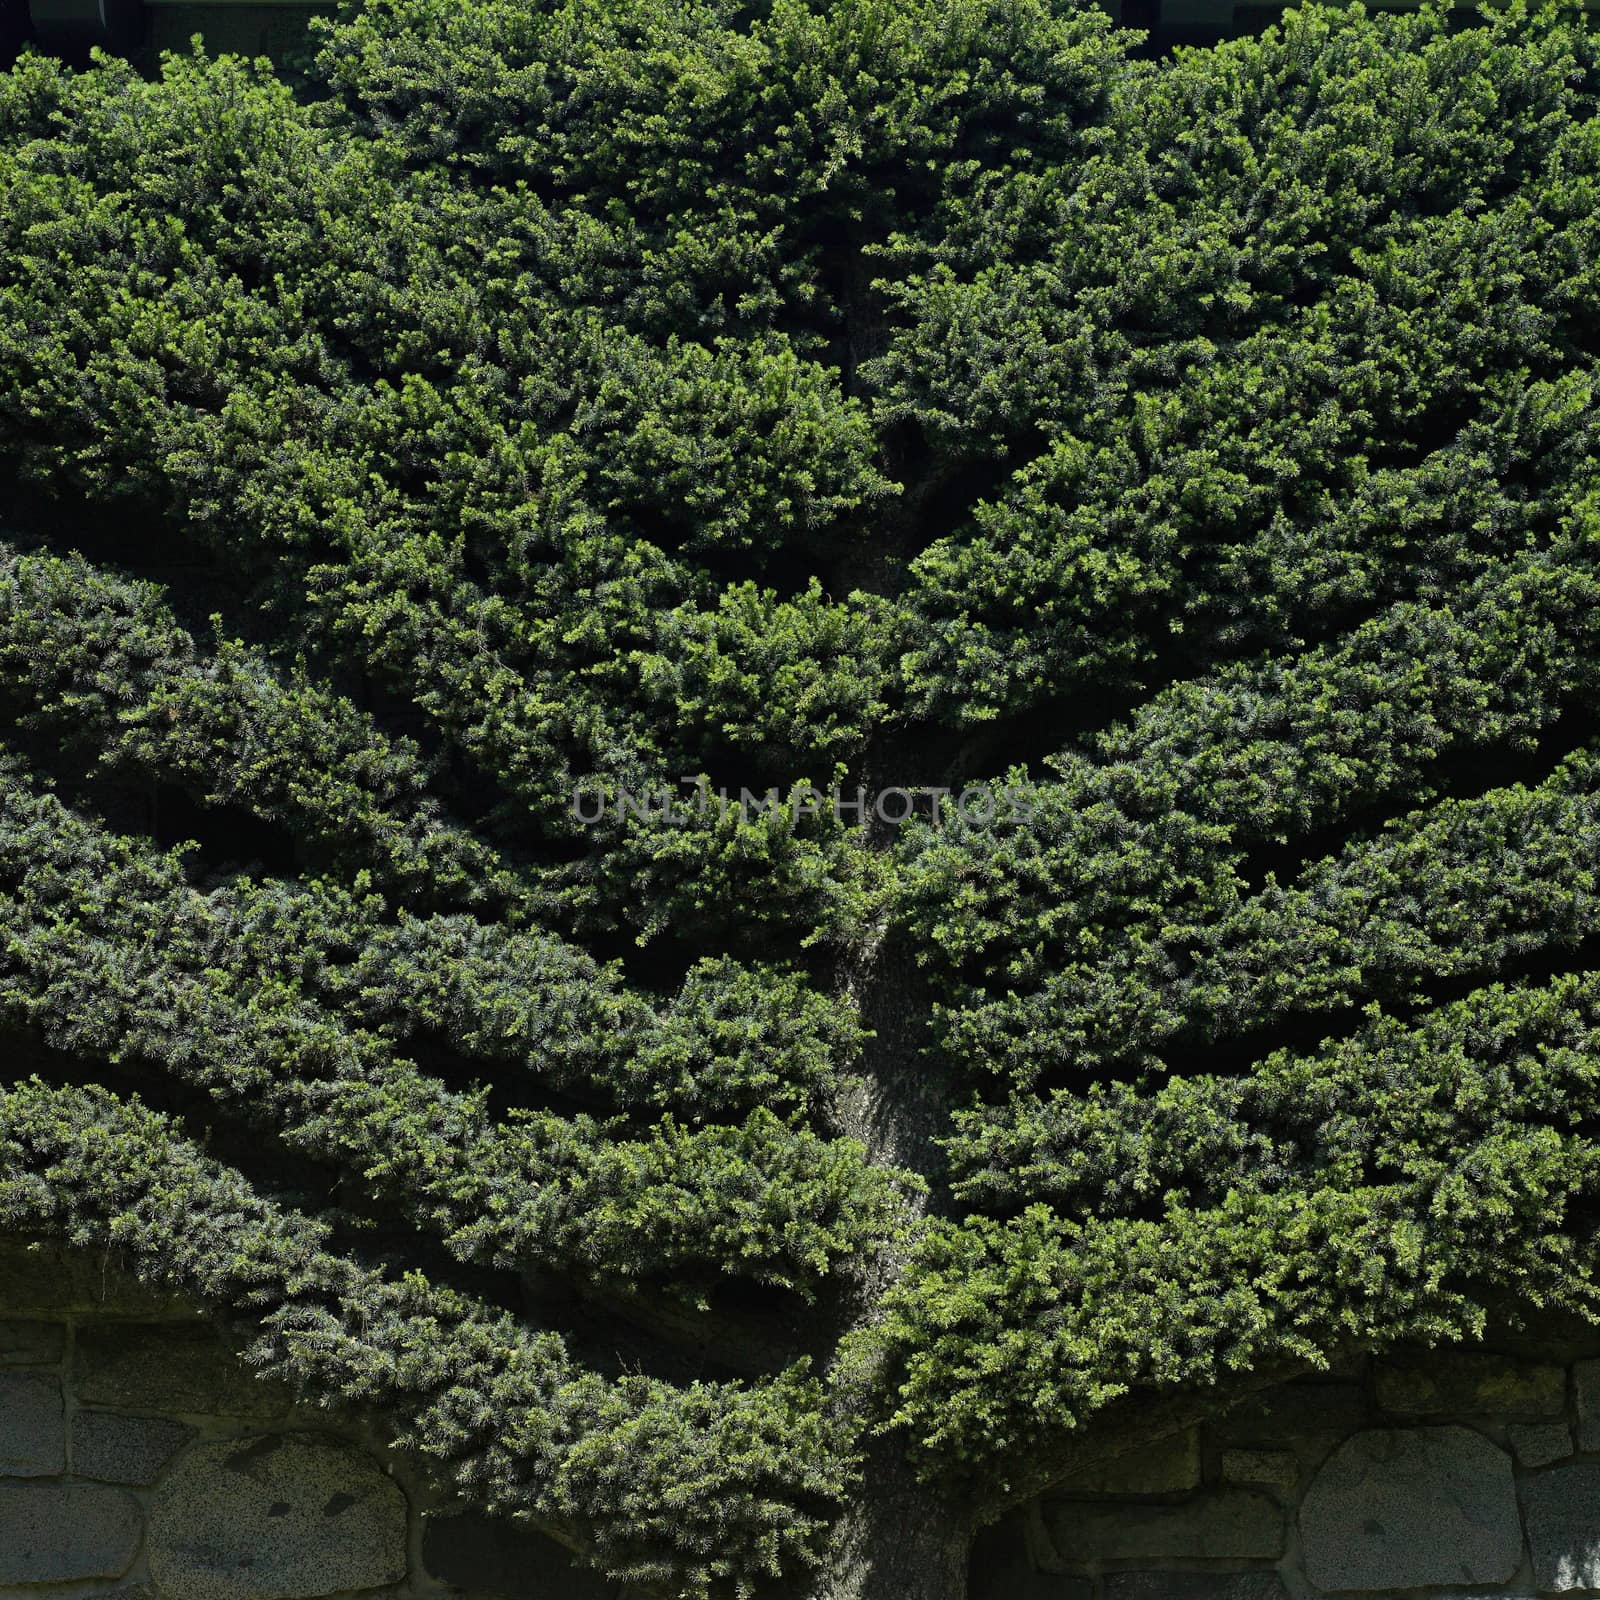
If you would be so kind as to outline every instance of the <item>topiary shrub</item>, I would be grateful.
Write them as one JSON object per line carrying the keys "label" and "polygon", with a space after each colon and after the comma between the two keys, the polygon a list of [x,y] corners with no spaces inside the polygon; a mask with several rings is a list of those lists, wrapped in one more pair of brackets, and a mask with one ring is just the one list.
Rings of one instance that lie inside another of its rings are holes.
{"label": "topiary shrub", "polygon": [[1261,37],[1150,61],[1097,10],[1059,0],[351,0],[303,83],[196,50],[147,81],[109,58],[78,74],[31,54],[0,79],[0,459],[9,489],[0,571],[0,1017],[15,1066],[0,1094],[0,1227],[96,1245],[248,1329],[254,1361],[314,1399],[368,1408],[468,1501],[552,1533],[614,1576],[666,1597],[959,1600],[974,1530],[1162,1418],[1349,1347],[1473,1338],[1492,1306],[1597,1308],[1600,872],[1600,126],[1594,41],[1558,15],[1294,11]]}

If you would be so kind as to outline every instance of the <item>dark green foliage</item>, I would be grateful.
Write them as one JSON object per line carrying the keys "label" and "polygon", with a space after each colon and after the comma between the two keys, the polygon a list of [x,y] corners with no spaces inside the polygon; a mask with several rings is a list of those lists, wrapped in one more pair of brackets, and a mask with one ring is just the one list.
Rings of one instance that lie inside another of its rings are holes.
{"label": "dark green foliage", "polygon": [[1384,609],[1335,641],[1290,657],[1274,655],[1179,682],[1097,737],[1092,749],[1050,756],[1051,780],[1028,789],[1034,819],[1019,826],[1000,808],[989,826],[966,826],[958,812],[917,841],[916,883],[926,908],[919,929],[951,966],[993,980],[1064,979],[1067,961],[1100,962],[1108,929],[1157,926],[1180,910],[1210,924],[1248,891],[1242,873],[1251,848],[1333,826],[1360,808],[1432,799],[1438,763],[1475,746],[1526,749],[1573,701],[1593,695],[1599,582],[1586,541],[1562,549],[1559,561],[1540,556],[1508,563],[1462,587],[1447,605],[1406,602]]}
{"label": "dark green foliage", "polygon": [[1056,1410],[1077,1416],[1138,1385],[1207,1382],[1266,1355],[1298,1351],[1314,1362],[1337,1333],[1378,1345],[1403,1337],[1430,1339],[1480,1325],[1485,1287],[1600,1315],[1600,1287],[1592,1281],[1593,1215],[1600,1165],[1589,1137],[1600,1091],[1595,974],[1583,972],[1536,990],[1493,986],[1409,1029],[1374,1008],[1358,1033],[1309,1057],[1277,1051],[1240,1080],[1198,1075],[1149,1090],[1111,1083],[962,1116],[952,1145],[958,1198],[1000,1217],[932,1231],[914,1287],[892,1295],[888,1340],[904,1370],[900,1401],[907,1419],[937,1419],[921,1442],[943,1462],[984,1462],[996,1448],[1037,1449],[1050,1438],[1033,1398],[1048,1393]]}
{"label": "dark green foliage", "polygon": [[[260,1318],[256,1363],[323,1400],[377,1404],[405,1420],[399,1438],[437,1460],[484,1503],[594,1541],[610,1566],[637,1578],[686,1581],[686,1593],[748,1582],[794,1561],[817,1525],[795,1502],[827,1497],[842,1439],[818,1415],[818,1388],[798,1367],[755,1389],[705,1384],[676,1388],[638,1376],[608,1380],[575,1364],[560,1340],[428,1283],[417,1272],[385,1277],[330,1249],[325,1227],[263,1201],[237,1174],[203,1157],[171,1123],[96,1090],[51,1090],[34,1081],[4,1095],[0,1214],[9,1230],[55,1232],[76,1243],[112,1244],[153,1281]],[[688,1478],[697,1488],[686,1504],[677,1487]]]}
{"label": "dark green foliage", "polygon": [[388,739],[352,704],[232,641],[204,660],[151,585],[116,579],[81,560],[6,554],[0,571],[0,689],[12,704],[19,729],[40,732],[75,757],[81,770],[130,769],[191,785],[212,805],[235,804],[293,829],[302,841],[411,891],[472,902],[514,891],[503,863],[471,833],[443,822],[427,792],[429,774],[413,741]]}
{"label": "dark green foliage", "polygon": [[[0,778],[0,877],[11,893],[0,928],[7,936],[9,979],[0,1003],[13,1019],[36,1024],[50,1045],[85,1055],[159,1064],[237,1113],[262,1119],[293,1149],[352,1168],[377,1199],[392,1199],[464,1259],[581,1266],[597,1276],[677,1275],[700,1264],[807,1291],[840,1257],[861,1253],[895,1222],[894,1179],[849,1141],[830,1143],[759,1108],[739,1126],[688,1127],[669,1117],[627,1142],[626,1123],[527,1111],[502,1127],[487,1117],[482,1093],[454,1094],[390,1052],[389,1042],[316,1001],[317,991],[351,986],[320,970],[329,943],[360,942],[376,908],[312,888],[309,904],[285,904],[269,889],[265,916],[250,888],[201,895],[183,885],[179,863],[97,831],[7,773]],[[431,951],[424,924],[400,928],[402,947],[450,965],[448,936]],[[560,967],[545,980],[559,1004],[584,990]],[[494,995],[466,991],[464,1009],[481,1017]],[[388,960],[389,976],[404,980],[405,966]],[[526,1011],[539,992],[517,990]]]}
{"label": "dark green foliage", "polygon": [[1242,1183],[1272,1193],[1318,1179],[1353,1185],[1414,1179],[1420,1172],[1440,1182],[1469,1144],[1502,1126],[1550,1127],[1566,1136],[1582,1132],[1600,1074],[1594,975],[1582,972],[1540,987],[1493,985],[1408,1027],[1375,1008],[1356,1033],[1312,1056],[1276,1051],[1244,1078],[1195,1075],[1146,1092],[1121,1082],[1015,1100],[1005,1107],[957,1116],[958,1133],[950,1142],[958,1197],[992,1207],[1041,1199],[1071,1210],[1091,1206],[1106,1217],[1144,1215],[1167,1199],[1214,1207]]}
{"label": "dark green foliage", "polygon": [[[371,1407],[468,1499],[531,1520],[652,1593],[732,1600],[860,1554],[848,1521],[898,1459],[954,1534],[1045,1480],[1110,1401],[1326,1358],[1337,1344],[1472,1338],[1493,1305],[1559,1303],[1593,1313],[1600,840],[1600,80],[1587,27],[1554,15],[1294,11],[1264,37],[1148,61],[1098,11],[1062,0],[371,0],[351,0],[304,83],[196,52],[147,80],[109,60],[79,74],[30,56],[0,80],[0,467],[8,496],[0,555],[0,1030],[24,1068],[0,1099],[0,1226],[107,1246],[254,1332],[256,1358],[318,1399]],[[900,825],[871,814],[890,789],[950,791]]]}

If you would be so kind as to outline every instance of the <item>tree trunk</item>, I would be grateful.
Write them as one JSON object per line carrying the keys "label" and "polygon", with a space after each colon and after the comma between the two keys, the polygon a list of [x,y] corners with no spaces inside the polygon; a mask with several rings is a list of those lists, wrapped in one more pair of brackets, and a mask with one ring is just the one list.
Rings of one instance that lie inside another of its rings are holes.
{"label": "tree trunk", "polygon": [[974,1531],[969,1517],[936,1491],[916,1482],[892,1450],[873,1454],[860,1489],[835,1528],[825,1564],[798,1593],[806,1600],[967,1600],[969,1558]]}

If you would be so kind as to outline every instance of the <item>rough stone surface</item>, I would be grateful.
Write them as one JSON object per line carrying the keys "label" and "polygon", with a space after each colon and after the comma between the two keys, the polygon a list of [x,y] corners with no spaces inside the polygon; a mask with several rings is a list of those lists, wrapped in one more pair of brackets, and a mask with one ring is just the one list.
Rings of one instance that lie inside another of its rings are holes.
{"label": "rough stone surface", "polygon": [[1370,1367],[1370,1355],[1359,1348],[1346,1347],[1341,1350],[1331,1353],[1326,1366],[1319,1375],[1305,1381],[1361,1381]]}
{"label": "rough stone surface", "polygon": [[1071,1569],[1113,1560],[1212,1559],[1276,1559],[1284,1549],[1284,1514],[1269,1497],[1245,1490],[1222,1490],[1175,1505],[1133,1502],[1114,1506],[1088,1501],[1052,1501],[1043,1508],[1046,1526],[1061,1566]]}
{"label": "rough stone surface", "polygon": [[1535,1425],[1510,1425],[1507,1429],[1507,1436],[1518,1463],[1526,1468],[1537,1468],[1565,1458],[1573,1453],[1572,1436],[1565,1422]]}
{"label": "rough stone surface", "polygon": [[1527,1359],[1569,1366],[1575,1361],[1595,1357],[1597,1350],[1594,1325],[1581,1313],[1547,1305],[1541,1308],[1536,1318],[1520,1318],[1514,1323],[1499,1319],[1489,1335],[1490,1348]]}
{"label": "rough stone surface", "polygon": [[68,1310],[75,1298],[72,1264],[66,1251],[51,1244],[33,1244],[22,1239],[8,1238],[0,1240],[0,1303],[10,1315]]}
{"label": "rough stone surface", "polygon": [[981,1530],[975,1540],[969,1567],[968,1600],[1092,1600],[1092,1581],[1038,1571],[1029,1557],[1026,1515],[1015,1514]]}
{"label": "rough stone surface", "polygon": [[57,1314],[75,1308],[126,1315],[192,1320],[196,1313],[169,1295],[146,1288],[113,1257],[69,1249],[52,1240],[35,1241],[9,1236],[0,1240],[0,1306],[10,1318]]}
{"label": "rough stone surface", "polygon": [[1355,1435],[1334,1451],[1308,1490],[1299,1512],[1306,1576],[1323,1590],[1392,1589],[1428,1586],[1496,1584],[1510,1580],[1520,1562],[1521,1538],[1509,1456],[1483,1436],[1463,1427],[1435,1427],[1404,1430],[1371,1430]]}
{"label": "rough stone surface", "polygon": [[0,1371],[0,1477],[45,1477],[59,1475],[65,1468],[63,1401],[59,1379],[52,1375],[27,1371]]}
{"label": "rough stone surface", "polygon": [[1224,1451],[1221,1460],[1221,1474],[1224,1482],[1265,1485],[1285,1490],[1294,1488],[1299,1476],[1299,1460],[1292,1452],[1276,1451],[1257,1451],[1237,1449]]}
{"label": "rough stone surface", "polygon": [[88,1484],[0,1484],[0,1583],[55,1583],[119,1577],[129,1569],[137,1552],[140,1532],[140,1510],[132,1497],[122,1490]]}
{"label": "rough stone surface", "polygon": [[1556,1365],[1518,1361],[1509,1357],[1478,1353],[1430,1352],[1424,1356],[1377,1362],[1374,1369],[1376,1398],[1381,1409],[1392,1414],[1417,1416],[1467,1413],[1554,1416],[1564,1411],[1566,1396],[1565,1370]]}
{"label": "rough stone surface", "polygon": [[1240,1573],[1180,1572],[1123,1572],[1107,1576],[1104,1587],[1105,1600],[1287,1600],[1287,1592],[1277,1572],[1253,1571]]}
{"label": "rough stone surface", "polygon": [[1201,1480],[1200,1435],[1196,1428],[1151,1443],[1111,1459],[1084,1474],[1063,1479],[1061,1491],[1073,1494],[1148,1495],[1184,1492],[1197,1487]]}
{"label": "rough stone surface", "polygon": [[1523,1506],[1537,1589],[1546,1592],[1600,1588],[1600,1463],[1574,1463],[1531,1476],[1522,1482]]}
{"label": "rough stone surface", "polygon": [[531,1589],[530,1575],[537,1574],[538,1600],[618,1600],[624,1591],[592,1569],[576,1565],[565,1550],[550,1539],[508,1523],[468,1514],[428,1518],[424,1525],[422,1563],[429,1575],[488,1600],[521,1600]]}
{"label": "rough stone surface", "polygon": [[1313,1439],[1341,1436],[1359,1428],[1369,1419],[1365,1394],[1359,1385],[1342,1383],[1278,1385],[1252,1397],[1219,1419],[1214,1432],[1220,1441],[1228,1446],[1297,1445]]}
{"label": "rough stone surface", "polygon": [[1578,1410],[1577,1445],[1580,1451],[1600,1451],[1600,1359],[1577,1362],[1573,1367],[1574,1385]]}
{"label": "rough stone surface", "polygon": [[152,1484],[167,1461],[194,1436],[194,1430],[183,1423],[162,1419],[93,1412],[78,1412],[73,1419],[71,1431],[72,1469],[75,1476],[131,1485]]}
{"label": "rough stone surface", "polygon": [[369,1456],[335,1440],[317,1435],[273,1434],[258,1438],[192,1446],[163,1479],[152,1504],[148,1545],[151,1581],[166,1600],[295,1600],[393,1583],[405,1576],[407,1511],[404,1495]]}
{"label": "rough stone surface", "polygon": [[[1567,1345],[1531,1331],[1522,1343],[1372,1357],[1257,1393],[1228,1414],[1100,1464],[978,1536],[970,1570],[970,1600],[1315,1600],[1369,1600],[1423,1592],[1437,1600],[1565,1600],[1600,1594],[1600,1359],[1600,1338],[1580,1327]],[[559,1546],[517,1525],[461,1514],[409,1521],[403,1496],[371,1455],[325,1418],[287,1420],[284,1391],[260,1384],[204,1319],[135,1288],[110,1257],[0,1240],[0,1600],[330,1600],[457,1596],[464,1600],[640,1600],[639,1595],[573,1562]]]}
{"label": "rough stone surface", "polygon": [[25,1320],[0,1320],[0,1365],[57,1365],[64,1353],[65,1327],[59,1323]]}
{"label": "rough stone surface", "polygon": [[209,1328],[187,1324],[108,1324],[81,1331],[76,1348],[77,1394],[81,1401],[141,1411],[267,1418],[283,1415],[288,1399],[281,1386],[262,1382]]}

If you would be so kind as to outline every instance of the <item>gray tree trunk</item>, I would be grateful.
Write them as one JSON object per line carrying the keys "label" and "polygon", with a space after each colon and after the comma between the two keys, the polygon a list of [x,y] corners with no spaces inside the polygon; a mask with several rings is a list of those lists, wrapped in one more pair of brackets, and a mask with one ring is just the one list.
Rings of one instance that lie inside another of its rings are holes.
{"label": "gray tree trunk", "polygon": [[797,1591],[804,1600],[967,1600],[968,1566],[974,1531],[970,1521],[938,1492],[916,1482],[903,1464],[886,1456],[869,1462],[862,1487],[836,1526],[824,1567]]}

